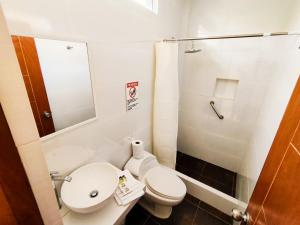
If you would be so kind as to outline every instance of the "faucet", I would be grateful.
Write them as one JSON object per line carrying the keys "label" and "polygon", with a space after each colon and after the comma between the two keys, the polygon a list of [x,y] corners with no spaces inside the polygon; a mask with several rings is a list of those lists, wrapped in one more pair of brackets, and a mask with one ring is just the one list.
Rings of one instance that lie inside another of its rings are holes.
{"label": "faucet", "polygon": [[72,178],[71,176],[66,176],[64,177],[58,174],[60,173],[57,171],[50,171],[50,176],[52,181],[64,181],[71,182]]}
{"label": "faucet", "polygon": [[62,208],[62,204],[61,204],[58,191],[56,186],[55,181],[62,181],[71,182],[72,178],[73,177],[67,176],[64,177],[58,174],[60,173],[57,171],[50,171],[50,177],[52,181],[53,188],[55,193],[56,199],[60,210]]}

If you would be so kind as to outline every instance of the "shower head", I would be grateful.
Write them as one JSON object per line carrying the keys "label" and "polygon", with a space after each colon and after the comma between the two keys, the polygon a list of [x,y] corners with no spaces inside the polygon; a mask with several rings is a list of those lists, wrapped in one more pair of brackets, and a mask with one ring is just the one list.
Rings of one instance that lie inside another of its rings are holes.
{"label": "shower head", "polygon": [[185,53],[192,54],[193,53],[197,53],[201,51],[201,49],[197,49],[194,47],[194,43],[192,40],[192,45],[191,49],[185,50]]}

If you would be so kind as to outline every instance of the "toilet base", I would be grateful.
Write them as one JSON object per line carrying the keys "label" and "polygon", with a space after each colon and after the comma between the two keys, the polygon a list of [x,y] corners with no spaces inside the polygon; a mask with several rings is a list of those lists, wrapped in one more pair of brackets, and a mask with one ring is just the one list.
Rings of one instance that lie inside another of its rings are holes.
{"label": "toilet base", "polygon": [[151,214],[156,217],[158,218],[165,219],[169,218],[172,212],[172,206],[168,206],[159,204],[151,201],[152,200],[149,200],[144,197],[139,201],[139,203],[140,205]]}

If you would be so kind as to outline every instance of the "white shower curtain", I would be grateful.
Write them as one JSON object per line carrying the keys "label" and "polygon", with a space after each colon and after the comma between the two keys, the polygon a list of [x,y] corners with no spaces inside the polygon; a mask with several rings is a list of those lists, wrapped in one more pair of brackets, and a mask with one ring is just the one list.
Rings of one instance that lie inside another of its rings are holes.
{"label": "white shower curtain", "polygon": [[156,44],[156,72],[154,96],[153,123],[153,151],[160,163],[171,168],[175,168],[176,161],[177,145],[178,121],[178,104],[179,98],[178,89],[178,43],[173,43],[161,42]]}

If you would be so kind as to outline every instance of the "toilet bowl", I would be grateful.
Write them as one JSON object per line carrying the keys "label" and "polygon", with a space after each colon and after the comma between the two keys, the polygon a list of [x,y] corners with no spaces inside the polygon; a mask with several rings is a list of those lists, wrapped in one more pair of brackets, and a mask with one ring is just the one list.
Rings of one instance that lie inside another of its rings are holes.
{"label": "toilet bowl", "polygon": [[174,171],[161,165],[157,162],[156,157],[149,153],[143,158],[139,160],[132,158],[129,160],[125,166],[125,169],[128,169],[134,176],[145,184],[145,195],[140,201],[141,206],[145,208],[148,212],[155,216],[159,218],[167,218],[171,215],[172,207],[179,204],[184,198],[186,194],[186,186],[180,178],[175,175]]}

